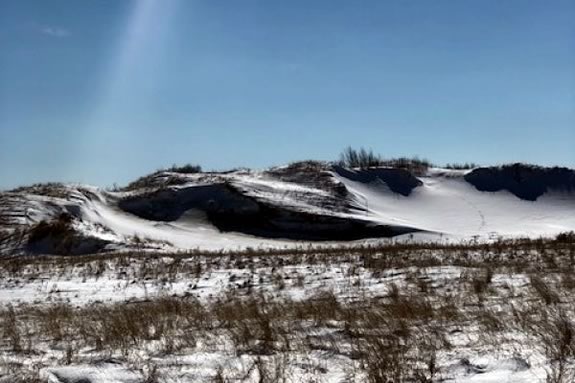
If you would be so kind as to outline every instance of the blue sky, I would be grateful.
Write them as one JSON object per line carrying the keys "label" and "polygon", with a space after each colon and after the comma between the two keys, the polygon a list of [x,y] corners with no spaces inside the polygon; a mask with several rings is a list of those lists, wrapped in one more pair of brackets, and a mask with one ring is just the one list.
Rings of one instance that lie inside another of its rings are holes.
{"label": "blue sky", "polygon": [[138,0],[1,0],[0,11],[0,189],[41,181],[72,181],[102,185],[121,184],[160,167],[178,163],[200,163],[206,170],[245,166],[259,168],[300,159],[335,159],[346,145],[369,147],[385,156],[418,155],[439,163],[472,161],[488,164],[517,161],[575,166],[575,1],[487,0],[308,1]]}

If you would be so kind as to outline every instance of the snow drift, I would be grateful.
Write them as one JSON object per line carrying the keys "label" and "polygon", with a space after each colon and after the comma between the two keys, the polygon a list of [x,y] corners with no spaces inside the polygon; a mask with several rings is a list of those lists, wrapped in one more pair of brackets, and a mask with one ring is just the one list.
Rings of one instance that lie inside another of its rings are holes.
{"label": "snow drift", "polygon": [[107,191],[91,186],[54,184],[36,185],[0,193],[0,254],[37,253],[82,254],[108,250],[137,249],[175,250],[196,249],[216,250],[252,247],[274,247],[321,241],[338,242],[410,235],[417,238],[486,239],[502,236],[548,236],[575,229],[575,171],[565,168],[546,168],[519,164],[469,170],[428,169],[425,173],[416,175],[405,169],[391,168],[348,169],[324,163],[308,161],[262,171],[240,171],[185,174],[164,171],[141,178],[122,191]]}

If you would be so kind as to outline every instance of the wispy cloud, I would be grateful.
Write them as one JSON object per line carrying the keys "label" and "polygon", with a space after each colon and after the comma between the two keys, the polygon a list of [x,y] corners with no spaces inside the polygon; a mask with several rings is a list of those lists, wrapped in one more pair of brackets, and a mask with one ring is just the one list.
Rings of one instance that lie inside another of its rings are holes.
{"label": "wispy cloud", "polygon": [[41,26],[40,25],[39,30],[44,35],[56,38],[62,38],[67,37],[70,35],[70,31],[64,28],[55,26]]}

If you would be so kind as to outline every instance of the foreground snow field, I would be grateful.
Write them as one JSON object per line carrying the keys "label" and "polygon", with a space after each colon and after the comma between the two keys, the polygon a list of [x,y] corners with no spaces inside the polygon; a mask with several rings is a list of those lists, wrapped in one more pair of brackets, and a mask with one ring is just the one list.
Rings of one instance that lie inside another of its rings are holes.
{"label": "foreground snow field", "polygon": [[487,244],[441,245],[399,244],[385,247],[333,248],[223,254],[162,254],[139,253],[80,257],[22,257],[0,262],[3,278],[0,286],[1,316],[0,382],[43,381],[58,383],[81,382],[427,382],[572,382],[574,369],[575,327],[572,318],[575,313],[575,241],[567,234],[558,240],[516,240]]}

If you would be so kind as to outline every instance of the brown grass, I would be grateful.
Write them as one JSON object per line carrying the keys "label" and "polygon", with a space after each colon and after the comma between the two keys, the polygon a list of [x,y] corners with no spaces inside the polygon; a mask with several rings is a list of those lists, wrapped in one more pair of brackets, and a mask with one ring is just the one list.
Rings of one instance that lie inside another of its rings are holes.
{"label": "brown grass", "polygon": [[[27,358],[46,344],[58,351],[58,364],[74,364],[86,359],[86,350],[99,355],[106,354],[129,359],[135,350],[153,350],[156,356],[193,353],[200,345],[219,351],[224,343],[237,355],[249,355],[253,363],[245,372],[263,382],[281,381],[289,374],[290,354],[319,351],[349,357],[358,367],[349,374],[363,376],[367,382],[429,382],[438,380],[442,373],[437,354],[451,348],[450,333],[479,331],[482,337],[475,346],[496,349],[509,333],[518,332],[526,336],[525,347],[541,352],[549,361],[548,382],[569,382],[573,374],[572,362],[575,355],[573,318],[575,307],[571,292],[566,290],[573,268],[570,255],[575,244],[563,239],[502,241],[490,244],[434,245],[395,244],[390,246],[263,251],[250,250],[244,253],[126,254],[99,255],[94,257],[63,257],[17,258],[0,261],[0,271],[6,279],[33,280],[47,273],[64,277],[73,273],[87,279],[113,276],[127,283],[154,283],[160,285],[187,279],[191,284],[216,270],[229,269],[245,271],[250,279],[231,278],[229,291],[202,302],[187,293],[179,296],[153,296],[148,299],[111,304],[95,303],[78,307],[64,302],[44,305],[5,306],[0,309],[0,348],[2,352]],[[282,293],[291,286],[305,287],[307,282],[301,275],[285,274],[285,267],[297,265],[322,269],[335,265],[344,268],[350,285],[343,295],[327,286],[302,299],[292,299]],[[457,266],[462,276],[443,281],[432,278],[428,269],[439,266]],[[374,281],[384,281],[380,294],[362,295],[364,273],[369,273]],[[529,280],[525,287],[510,287],[497,279],[502,275],[515,275]],[[239,379],[223,367],[214,374],[214,381],[232,381]],[[152,365],[144,367],[149,382],[157,381],[162,368]],[[267,283],[271,291],[258,289]]]}

